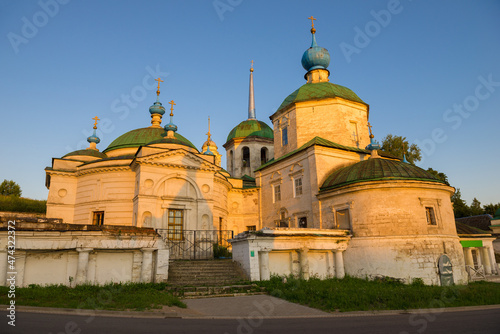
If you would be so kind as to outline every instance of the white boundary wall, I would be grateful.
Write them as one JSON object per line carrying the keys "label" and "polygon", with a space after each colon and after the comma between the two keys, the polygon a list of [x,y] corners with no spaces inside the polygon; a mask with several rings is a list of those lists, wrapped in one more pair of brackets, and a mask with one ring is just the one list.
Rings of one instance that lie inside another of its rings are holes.
{"label": "white boundary wall", "polygon": [[[57,284],[72,286],[83,283],[102,284],[113,282],[167,282],[168,276],[169,252],[164,242],[154,230],[115,226],[111,230],[105,227],[98,230],[85,230],[88,225],[72,225],[68,229],[68,224],[35,224],[17,223],[15,233],[14,270],[10,269],[9,246],[8,233],[5,222],[0,228],[0,285],[7,285],[8,273],[15,271],[16,277],[15,281],[17,286]],[[88,229],[95,229],[94,225]]]}

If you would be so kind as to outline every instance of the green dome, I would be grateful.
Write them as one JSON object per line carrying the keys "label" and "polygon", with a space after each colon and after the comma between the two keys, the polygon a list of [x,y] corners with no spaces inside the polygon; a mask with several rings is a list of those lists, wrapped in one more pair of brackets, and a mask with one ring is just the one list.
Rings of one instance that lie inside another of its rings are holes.
{"label": "green dome", "polygon": [[[166,131],[162,128],[156,128],[149,127],[145,128],[142,128],[130,131],[120,136],[111,143],[103,152],[106,152],[117,149],[124,148],[144,146],[151,143],[155,143],[160,142],[165,139],[164,136]],[[179,134],[175,132],[175,139],[169,139],[168,143],[172,143],[189,146],[196,149],[196,147],[188,140]]]}
{"label": "green dome", "polygon": [[328,82],[323,82],[319,83],[306,83],[287,97],[280,106],[277,111],[282,110],[295,103],[313,100],[318,100],[337,97],[367,105],[367,104],[358,97],[353,91],[348,88]]}
{"label": "green dome", "polygon": [[332,173],[326,180],[320,188],[320,192],[360,182],[375,181],[410,180],[433,182],[445,184],[445,183],[428,172],[416,166],[397,160],[391,160],[379,158],[371,158],[340,169]]}
{"label": "green dome", "polygon": [[198,151],[196,147],[187,139],[181,135],[175,132],[174,134],[175,138],[170,138],[164,137],[160,139],[149,142],[148,145],[161,143],[176,144],[181,145],[188,146]]}
{"label": "green dome", "polygon": [[102,159],[107,158],[107,155],[103,153],[93,149],[82,149],[84,150],[79,150],[71,152],[67,154],[62,157],[63,158],[74,156],[89,156],[98,158]]}
{"label": "green dome", "polygon": [[272,139],[274,138],[274,134],[272,129],[265,123],[261,121],[251,119],[242,122],[234,128],[232,129],[227,138],[228,143],[231,139],[238,138],[243,138],[247,137],[254,136],[265,138]]}

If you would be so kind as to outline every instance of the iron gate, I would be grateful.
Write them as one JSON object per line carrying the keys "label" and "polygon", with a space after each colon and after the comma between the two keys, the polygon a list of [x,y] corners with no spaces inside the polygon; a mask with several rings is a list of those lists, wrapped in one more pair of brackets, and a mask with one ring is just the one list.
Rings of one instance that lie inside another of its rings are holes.
{"label": "iron gate", "polygon": [[219,258],[224,257],[231,257],[230,248],[231,250],[231,244],[227,241],[233,238],[233,230],[190,230],[156,229],[157,233],[162,236],[170,251],[170,259],[213,259],[214,255]]}

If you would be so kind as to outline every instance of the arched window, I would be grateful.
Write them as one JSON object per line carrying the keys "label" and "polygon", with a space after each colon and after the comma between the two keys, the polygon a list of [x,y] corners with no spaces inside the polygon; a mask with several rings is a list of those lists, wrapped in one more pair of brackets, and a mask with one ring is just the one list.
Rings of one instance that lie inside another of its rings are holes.
{"label": "arched window", "polygon": [[230,150],[228,156],[229,154],[228,165],[228,171],[231,175],[233,173],[234,161],[234,155],[232,150]]}
{"label": "arched window", "polygon": [[261,164],[265,164],[268,160],[268,149],[266,147],[262,147],[264,148],[261,148]]}
{"label": "arched window", "polygon": [[250,167],[250,152],[249,148],[245,146],[245,147],[242,148],[242,159],[243,167]]}
{"label": "arched window", "polygon": [[286,146],[288,143],[288,138],[287,127],[283,127],[282,130],[282,146]]}
{"label": "arched window", "polygon": [[289,122],[287,117],[283,117],[283,118],[280,122],[281,133],[281,137],[282,143],[281,141],[282,146],[284,146],[288,145],[288,128]]}

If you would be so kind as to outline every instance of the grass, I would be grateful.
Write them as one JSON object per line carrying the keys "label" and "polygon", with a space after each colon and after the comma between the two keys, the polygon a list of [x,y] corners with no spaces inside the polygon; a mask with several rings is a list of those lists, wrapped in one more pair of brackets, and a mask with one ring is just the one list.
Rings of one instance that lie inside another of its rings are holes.
{"label": "grass", "polygon": [[[166,289],[167,283],[114,283],[100,286],[92,285],[80,285],[73,288],[62,285],[52,285],[46,286],[32,285],[23,288],[17,287],[15,293],[15,299],[16,305],[46,307],[82,309],[115,310],[134,310],[139,311],[151,309],[158,309],[165,305],[168,306],[177,306],[185,308],[185,304],[175,297]],[[0,304],[6,305],[10,302],[8,296],[8,287],[0,287]]]}
{"label": "grass", "polygon": [[[315,278],[304,280],[287,277],[287,283],[283,283],[282,278],[275,276],[268,281],[253,282],[267,289],[271,295],[293,302],[331,312],[338,311],[342,312],[349,311],[432,308],[500,304],[500,283],[478,281],[465,286],[442,287],[438,286],[426,286],[417,280],[414,284],[406,285],[395,280],[387,279],[372,281],[349,277],[340,280],[335,278],[323,280]],[[133,310],[138,311],[161,308],[163,306],[173,306],[186,307],[186,305],[168,291],[166,283],[115,283],[102,286],[88,285],[80,285],[74,288],[61,285],[40,286],[34,285],[23,288],[16,287],[15,295],[16,305],[80,309],[113,310]],[[11,301],[8,297],[8,287],[0,287],[0,304],[6,305]]]}
{"label": "grass", "polygon": [[304,280],[287,277],[287,283],[283,283],[282,278],[277,276],[268,281],[255,282],[267,288],[271,295],[293,302],[331,312],[338,311],[342,312],[349,311],[401,309],[405,310],[410,309],[464,306],[500,304],[500,284],[496,283],[480,281],[471,283],[465,286],[453,286],[449,287],[433,286],[426,286],[417,280],[414,284],[406,285],[395,280],[387,279],[372,281],[349,277],[342,279],[330,279],[322,280],[315,278]]}
{"label": "grass", "polygon": [[46,213],[46,200],[36,200],[27,198],[11,196],[0,195],[0,211],[16,212],[37,213]]}

